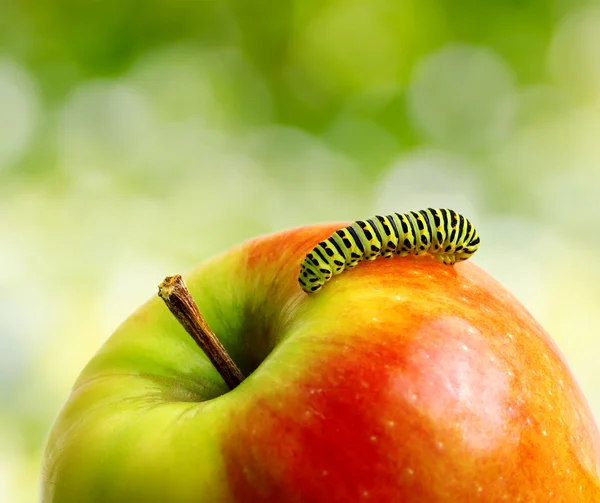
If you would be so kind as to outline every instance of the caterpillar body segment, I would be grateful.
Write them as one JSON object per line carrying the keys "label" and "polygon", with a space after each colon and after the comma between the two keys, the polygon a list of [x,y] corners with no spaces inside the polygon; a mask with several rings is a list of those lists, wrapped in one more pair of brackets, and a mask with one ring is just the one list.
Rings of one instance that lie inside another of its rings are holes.
{"label": "caterpillar body segment", "polygon": [[451,265],[469,258],[479,248],[480,240],[475,228],[468,219],[450,209],[429,209],[400,214],[396,213],[385,216],[378,216],[365,220],[359,220],[344,228],[335,231],[330,237],[316,245],[306,256],[301,266],[298,282],[301,288],[307,293],[314,293],[334,276],[354,267],[363,260],[374,260],[378,257],[390,258],[394,255],[404,256],[430,253],[437,260],[444,264]]}

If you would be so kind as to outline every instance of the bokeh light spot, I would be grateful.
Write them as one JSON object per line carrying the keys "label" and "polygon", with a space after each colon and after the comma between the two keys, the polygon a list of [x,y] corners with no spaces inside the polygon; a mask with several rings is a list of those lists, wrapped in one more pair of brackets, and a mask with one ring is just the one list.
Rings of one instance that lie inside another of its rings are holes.
{"label": "bokeh light spot", "polygon": [[450,45],[422,59],[415,71],[409,87],[408,98],[409,111],[415,123],[429,140],[445,146],[454,148],[477,149],[492,146],[504,138],[510,130],[516,109],[516,98],[514,80],[511,70],[500,57],[489,49],[462,45]]}
{"label": "bokeh light spot", "polygon": [[37,88],[32,78],[25,69],[10,60],[0,59],[0,169],[9,165],[17,159],[27,146],[34,134],[40,118],[40,101]]}
{"label": "bokeh light spot", "polygon": [[376,188],[377,198],[377,210],[384,213],[401,212],[430,207],[447,207],[469,216],[470,219],[476,219],[478,205],[481,194],[481,188],[476,178],[470,176],[470,167],[467,161],[455,155],[432,149],[417,149],[398,158],[381,178]]}
{"label": "bokeh light spot", "polygon": [[[352,0],[341,2],[323,2],[311,10],[310,16],[301,20],[292,51],[292,59],[305,73],[313,84],[327,93],[334,93],[338,96],[349,95],[367,90],[405,83],[414,62],[418,56],[434,46],[445,31],[444,17],[437,3],[428,0],[395,2],[384,0]],[[426,15],[428,23],[418,23]]]}
{"label": "bokeh light spot", "polygon": [[576,99],[591,99],[596,101],[600,100],[600,57],[599,53],[600,41],[600,8],[594,7],[576,12],[565,19],[555,34],[549,54],[549,67],[557,82]]}

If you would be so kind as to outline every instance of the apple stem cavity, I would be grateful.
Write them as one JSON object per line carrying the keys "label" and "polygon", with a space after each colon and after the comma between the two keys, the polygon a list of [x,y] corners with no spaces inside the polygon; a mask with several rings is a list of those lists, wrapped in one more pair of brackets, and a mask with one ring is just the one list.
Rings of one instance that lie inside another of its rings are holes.
{"label": "apple stem cavity", "polygon": [[198,308],[185,284],[181,275],[168,276],[159,286],[158,296],[163,300],[170,311],[196,343],[205,353],[230,389],[237,387],[245,378],[224,347],[210,328]]}

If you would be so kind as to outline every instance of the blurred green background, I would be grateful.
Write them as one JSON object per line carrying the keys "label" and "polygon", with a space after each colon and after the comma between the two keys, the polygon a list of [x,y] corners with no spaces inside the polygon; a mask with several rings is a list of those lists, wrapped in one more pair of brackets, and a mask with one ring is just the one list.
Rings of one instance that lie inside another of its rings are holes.
{"label": "blurred green background", "polygon": [[581,0],[397,0],[143,1],[1,0],[0,15],[0,501],[23,503],[37,500],[40,459],[46,434],[79,371],[119,323],[151,295],[166,274],[185,271],[204,259],[257,234],[315,222],[358,219],[372,214],[447,205],[468,215],[478,227],[483,244],[474,260],[511,290],[555,338],[582,384],[596,416],[600,418],[600,308],[600,6]]}

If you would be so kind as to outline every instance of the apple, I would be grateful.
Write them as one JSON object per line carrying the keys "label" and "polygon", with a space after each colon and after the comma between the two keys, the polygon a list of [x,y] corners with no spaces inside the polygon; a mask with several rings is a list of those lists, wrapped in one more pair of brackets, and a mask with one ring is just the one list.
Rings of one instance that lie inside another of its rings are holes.
{"label": "apple", "polygon": [[334,278],[313,296],[303,293],[296,280],[303,257],[314,245],[345,224],[305,227],[257,238],[209,260],[183,277],[209,325],[246,378],[230,391],[215,368],[158,297],[152,298],[120,326],[83,370],[52,429],[45,449],[42,479],[42,501],[62,503],[117,502],[401,502],[405,503],[478,502],[600,502],[600,434],[580,388],[552,339],[517,300],[471,260],[449,267],[426,255],[368,261]]}

